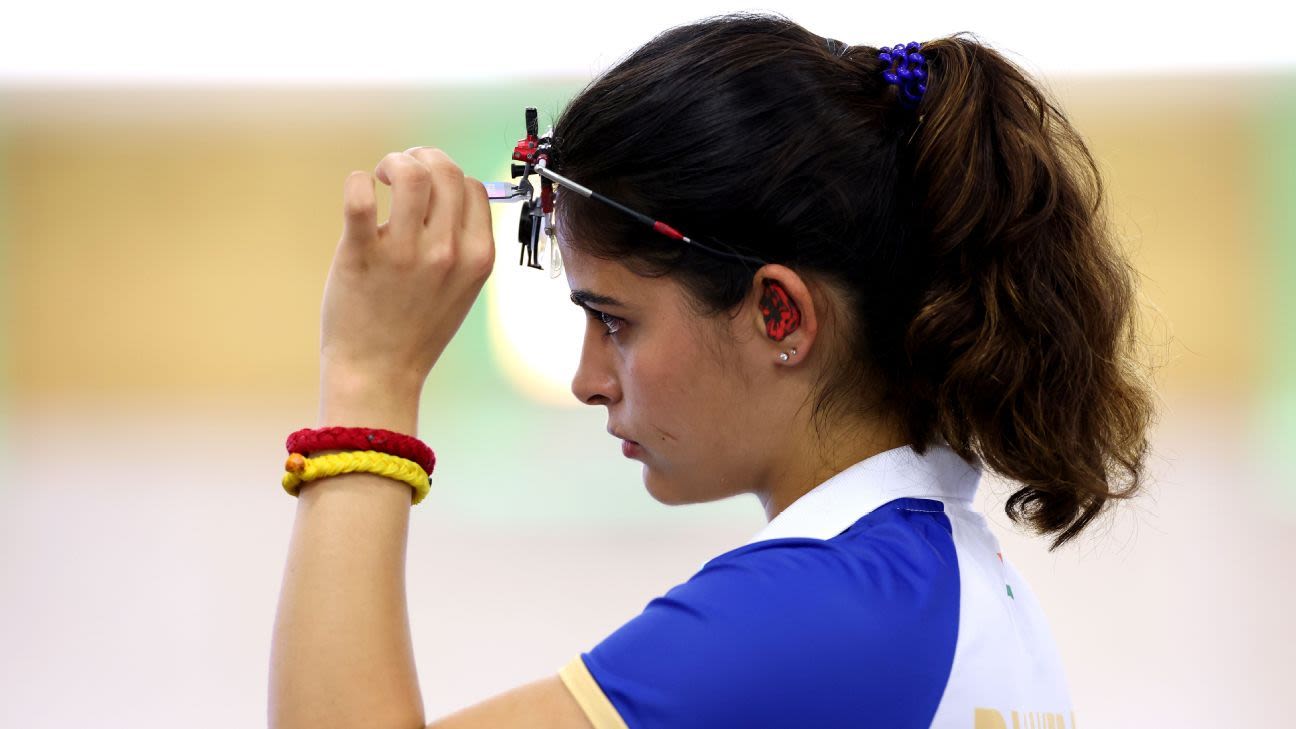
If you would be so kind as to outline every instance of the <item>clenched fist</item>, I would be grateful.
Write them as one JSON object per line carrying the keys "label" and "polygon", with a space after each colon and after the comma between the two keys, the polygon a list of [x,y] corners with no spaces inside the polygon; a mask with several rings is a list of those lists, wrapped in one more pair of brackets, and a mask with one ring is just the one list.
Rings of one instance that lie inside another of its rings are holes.
{"label": "clenched fist", "polygon": [[487,192],[481,182],[467,176],[447,154],[437,148],[415,147],[400,153],[389,153],[378,163],[373,176],[391,187],[391,219],[377,224],[374,180],[367,172],[355,171],[344,182],[344,229],[330,268],[324,292],[321,327],[321,372],[326,390],[333,380],[378,388],[413,388],[417,394],[431,369],[462,323],[493,268],[495,252]]}

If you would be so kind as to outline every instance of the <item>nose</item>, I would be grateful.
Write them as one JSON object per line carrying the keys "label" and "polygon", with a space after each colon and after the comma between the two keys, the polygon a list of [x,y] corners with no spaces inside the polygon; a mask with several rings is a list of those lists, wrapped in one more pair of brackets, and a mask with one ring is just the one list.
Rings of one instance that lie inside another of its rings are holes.
{"label": "nose", "polygon": [[617,378],[609,356],[604,350],[606,345],[600,341],[602,338],[596,331],[587,335],[583,345],[579,363],[572,381],[571,390],[575,397],[583,403],[591,405],[608,405],[620,399],[621,395]]}

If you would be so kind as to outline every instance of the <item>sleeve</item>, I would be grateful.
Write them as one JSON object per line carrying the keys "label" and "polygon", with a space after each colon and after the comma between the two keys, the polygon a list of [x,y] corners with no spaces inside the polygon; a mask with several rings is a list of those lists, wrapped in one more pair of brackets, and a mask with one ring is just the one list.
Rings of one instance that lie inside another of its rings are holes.
{"label": "sleeve", "polygon": [[[694,727],[789,727],[928,726],[949,672],[948,654],[925,666],[925,655],[911,661],[912,636],[905,627],[921,630],[920,621],[932,617],[914,607],[913,582],[875,573],[824,541],[798,539],[761,543],[715,558],[689,580],[648,603],[644,611],[561,669],[560,675],[597,729],[690,729]],[[886,707],[909,707],[898,721]],[[952,639],[938,639],[952,654]],[[882,559],[874,567],[888,570]]]}

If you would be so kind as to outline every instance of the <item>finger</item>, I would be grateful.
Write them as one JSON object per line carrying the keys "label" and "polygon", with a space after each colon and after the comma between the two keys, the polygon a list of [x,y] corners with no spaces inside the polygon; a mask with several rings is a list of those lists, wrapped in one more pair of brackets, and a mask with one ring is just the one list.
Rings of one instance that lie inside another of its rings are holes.
{"label": "finger", "polygon": [[388,224],[388,238],[395,246],[413,248],[418,246],[424,220],[427,216],[429,189],[433,183],[432,176],[426,165],[406,154],[393,152],[386,155],[380,162],[375,171],[379,180],[391,185],[391,214]]}
{"label": "finger", "polygon": [[493,237],[493,223],[488,193],[483,183],[471,177],[465,176],[464,181],[465,186],[463,220],[463,239],[476,249],[464,253],[474,260],[484,261],[483,266],[487,274],[493,269],[495,256],[495,245]]}
{"label": "finger", "polygon": [[423,227],[427,227],[430,220],[435,200],[439,195],[438,191],[439,181],[435,174],[434,166],[442,162],[439,158],[429,154],[432,148],[417,146],[405,150],[403,154],[412,157],[428,168],[433,173],[433,183],[429,189],[428,206],[428,216],[422,221]]}
{"label": "finger", "polygon": [[377,238],[375,183],[373,179],[367,172],[353,170],[344,182],[343,207],[344,226],[343,239],[351,244],[364,247]]}
{"label": "finger", "polygon": [[[425,226],[430,246],[462,246],[457,234],[462,227],[464,187],[463,183],[464,173],[448,154],[437,148],[417,147],[406,151],[409,155],[420,161],[431,171],[434,181],[429,192],[429,211]],[[456,257],[464,251],[450,250],[451,254]]]}

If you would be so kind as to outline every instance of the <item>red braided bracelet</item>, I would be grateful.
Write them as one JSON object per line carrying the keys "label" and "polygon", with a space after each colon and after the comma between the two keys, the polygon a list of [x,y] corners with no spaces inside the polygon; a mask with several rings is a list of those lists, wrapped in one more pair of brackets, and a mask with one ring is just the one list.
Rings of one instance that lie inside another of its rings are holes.
{"label": "red braided bracelet", "polygon": [[435,462],[435,454],[424,442],[411,436],[383,429],[335,426],[316,429],[304,428],[293,433],[286,439],[287,452],[308,455],[313,452],[328,450],[372,450],[408,459],[419,464],[428,474],[432,473]]}

